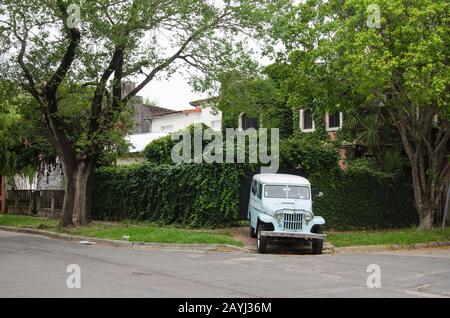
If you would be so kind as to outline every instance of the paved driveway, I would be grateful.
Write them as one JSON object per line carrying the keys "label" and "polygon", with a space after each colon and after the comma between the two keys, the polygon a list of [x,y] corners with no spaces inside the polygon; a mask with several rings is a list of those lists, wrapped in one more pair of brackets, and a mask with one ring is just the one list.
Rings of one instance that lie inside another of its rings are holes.
{"label": "paved driveway", "polygon": [[[450,248],[363,254],[331,255],[286,255],[181,251],[153,250],[90,246],[32,235],[0,231],[0,297],[147,297],[361,297],[450,297]],[[68,264],[78,264],[81,269],[81,289],[69,289],[66,285]],[[378,264],[381,269],[381,289],[369,289],[366,285],[368,274],[366,270],[369,264]]]}

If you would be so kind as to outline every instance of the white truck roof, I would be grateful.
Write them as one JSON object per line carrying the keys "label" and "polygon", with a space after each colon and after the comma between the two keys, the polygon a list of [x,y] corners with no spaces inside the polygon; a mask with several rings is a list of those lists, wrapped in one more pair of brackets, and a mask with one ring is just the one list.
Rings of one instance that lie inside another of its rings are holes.
{"label": "white truck roof", "polygon": [[310,185],[310,183],[306,178],[299,176],[287,174],[264,173],[260,174],[253,175],[253,179],[263,184],[270,184],[291,185]]}

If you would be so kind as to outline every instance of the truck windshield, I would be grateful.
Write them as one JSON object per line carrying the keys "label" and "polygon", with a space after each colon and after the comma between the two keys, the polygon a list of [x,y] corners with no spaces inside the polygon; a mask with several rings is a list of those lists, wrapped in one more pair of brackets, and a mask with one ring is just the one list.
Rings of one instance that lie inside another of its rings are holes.
{"label": "truck windshield", "polygon": [[309,199],[310,197],[309,192],[309,188],[305,186],[296,186],[276,185],[266,185],[264,189],[264,196],[268,198],[279,198],[302,199]]}

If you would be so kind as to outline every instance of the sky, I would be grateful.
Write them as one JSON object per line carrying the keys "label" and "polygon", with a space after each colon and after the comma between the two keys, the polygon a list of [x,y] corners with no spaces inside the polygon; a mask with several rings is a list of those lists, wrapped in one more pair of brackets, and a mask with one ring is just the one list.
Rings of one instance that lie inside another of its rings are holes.
{"label": "sky", "polygon": [[[157,106],[178,110],[191,108],[189,102],[210,97],[205,93],[201,94],[201,93],[194,92],[189,83],[187,78],[183,78],[182,74],[176,72],[168,79],[162,76],[159,78],[157,77],[148,84],[140,91],[138,95],[155,102]],[[253,58],[262,66],[269,65],[275,61],[270,57],[262,55],[261,46],[255,39],[246,39],[248,40],[247,44],[253,52]],[[283,50],[283,45],[280,43],[274,47],[276,51]],[[138,77],[137,82],[143,81],[143,77]],[[178,71],[182,73],[182,68]]]}
{"label": "sky", "polygon": [[189,102],[208,97],[194,92],[189,84],[187,79],[183,78],[180,74],[175,74],[169,79],[153,80],[142,89],[138,95],[139,95],[152,101],[155,101],[158,106],[166,108],[179,110],[184,109],[189,109],[190,107]]}
{"label": "sky", "polygon": [[[178,110],[191,108],[189,102],[210,97],[207,94],[195,93],[188,82],[188,79],[184,78],[181,74],[175,73],[168,79],[163,78],[159,79],[155,78],[140,91],[138,95],[150,100],[156,102],[156,105],[161,107]],[[255,52],[254,57],[263,66],[273,63],[273,60],[268,57],[262,57],[259,50],[254,43],[253,48]],[[143,78],[138,78],[139,83]]]}
{"label": "sky", "polygon": [[[205,93],[195,93],[189,83],[187,78],[183,78],[182,74],[176,72],[168,79],[162,76],[159,78],[157,77],[148,84],[140,91],[138,95],[156,103],[156,105],[161,107],[178,110],[192,108],[189,103],[189,102],[210,97]],[[267,56],[263,56],[261,49],[264,43],[258,43],[258,40],[241,35],[237,38],[246,38],[246,43],[253,52],[253,58],[262,66],[268,65],[274,62],[274,60]],[[284,49],[283,45],[280,43],[274,47],[276,51]],[[161,39],[161,45],[167,45],[164,39]],[[144,79],[138,76],[137,81],[138,83]],[[294,3],[302,2],[302,0],[293,0]],[[178,72],[182,72],[181,68]]]}

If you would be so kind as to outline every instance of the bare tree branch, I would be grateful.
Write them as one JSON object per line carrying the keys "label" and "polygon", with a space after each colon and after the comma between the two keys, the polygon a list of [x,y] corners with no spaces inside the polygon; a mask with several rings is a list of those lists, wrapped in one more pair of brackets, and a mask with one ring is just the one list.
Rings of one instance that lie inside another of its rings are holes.
{"label": "bare tree branch", "polygon": [[[76,50],[79,44],[80,40],[80,34],[79,30],[75,28],[71,28],[67,27],[69,39],[69,44],[61,61],[59,66],[47,84],[45,88],[45,93],[48,100],[54,100],[56,95],[57,90],[62,81],[65,77],[73,62],[75,58]],[[58,1],[58,6],[64,19],[63,18],[63,23],[67,22],[68,14],[66,5],[62,1]],[[57,103],[51,103],[49,111],[52,112],[56,112],[57,108]]]}
{"label": "bare tree branch", "polygon": [[19,35],[17,28],[17,24],[15,12],[13,14],[11,26],[14,35],[20,43],[21,47],[19,53],[17,57],[17,61],[23,72],[26,79],[29,83],[21,83],[21,86],[25,88],[28,91],[37,99],[40,104],[42,104],[42,100],[40,94],[36,88],[34,79],[31,72],[28,67],[24,61],[25,51],[26,53],[28,30],[26,30],[24,36]]}
{"label": "bare tree branch", "polygon": [[126,96],[122,99],[122,103],[126,104],[133,97],[142,89],[152,80],[153,80],[157,73],[163,70],[169,66],[173,62],[180,57],[185,50],[191,42],[195,40],[203,33],[212,28],[217,26],[223,18],[227,17],[231,12],[227,10],[230,8],[230,1],[227,1],[226,5],[221,15],[216,18],[213,22],[202,27],[201,27],[195,31],[181,44],[179,48],[175,53],[153,69],[139,85]]}
{"label": "bare tree branch", "polygon": [[[104,71],[101,76],[100,80],[96,86],[96,90],[95,90],[91,105],[91,116],[89,128],[89,134],[93,133],[98,127],[98,118],[101,113],[102,109],[102,102],[103,98],[106,88],[107,82],[110,77],[115,70],[117,64],[120,59],[123,59],[123,48],[116,48],[108,66]],[[117,85],[115,82],[113,85]]]}
{"label": "bare tree branch", "polygon": [[133,97],[153,79],[157,73],[169,66],[170,64],[178,58],[188,45],[190,43],[195,39],[195,35],[199,32],[195,32],[193,35],[189,36],[175,53],[153,69],[143,81],[133,90],[126,96],[121,101],[125,104]]}
{"label": "bare tree branch", "polygon": [[207,67],[206,64],[202,63],[202,62],[197,60],[196,58],[191,55],[180,55],[178,58],[184,61],[188,64],[195,68],[199,69],[200,71],[205,72],[207,71]]}
{"label": "bare tree branch", "polygon": [[116,25],[116,22],[113,20],[108,11],[108,7],[104,5],[104,4],[99,1],[96,1],[97,4],[101,7],[102,11],[105,15],[108,20],[111,24],[112,25]]}

